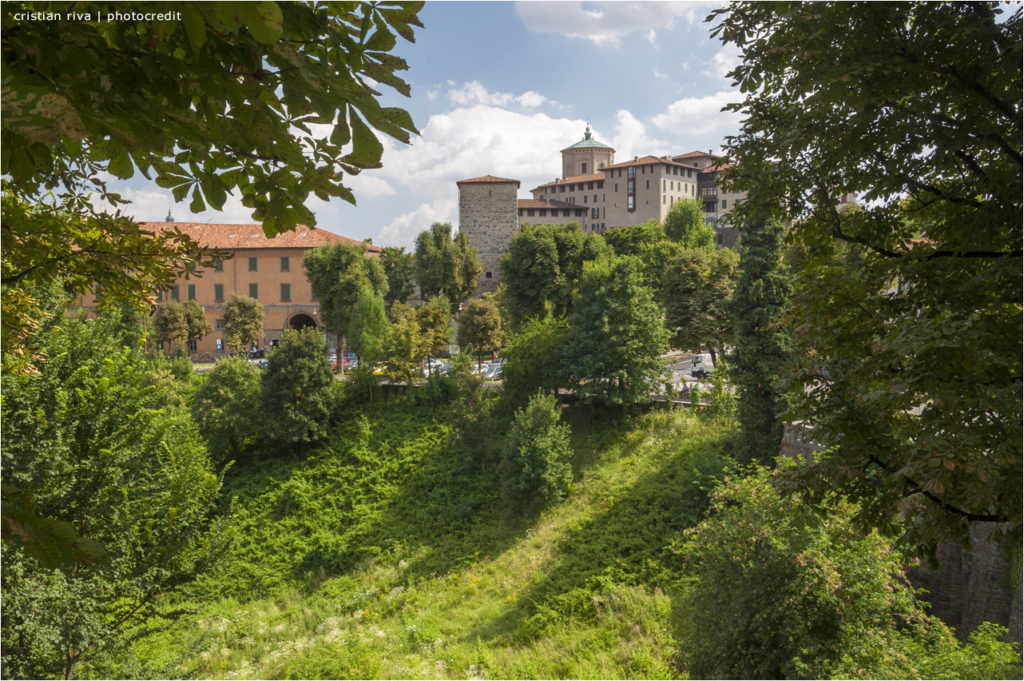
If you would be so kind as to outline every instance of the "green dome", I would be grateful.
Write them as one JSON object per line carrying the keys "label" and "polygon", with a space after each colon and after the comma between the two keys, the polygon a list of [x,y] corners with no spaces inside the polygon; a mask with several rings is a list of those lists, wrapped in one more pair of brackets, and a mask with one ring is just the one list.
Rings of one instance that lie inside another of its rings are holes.
{"label": "green dome", "polygon": [[563,150],[564,151],[574,149],[605,149],[614,151],[611,147],[593,139],[589,125],[587,125],[583,140],[572,145]]}

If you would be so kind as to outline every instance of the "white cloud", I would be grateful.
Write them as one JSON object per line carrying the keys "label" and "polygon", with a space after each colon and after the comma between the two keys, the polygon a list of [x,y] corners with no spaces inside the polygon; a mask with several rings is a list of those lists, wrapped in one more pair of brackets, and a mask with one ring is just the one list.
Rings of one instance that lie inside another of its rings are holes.
{"label": "white cloud", "polygon": [[677,18],[691,25],[702,20],[715,5],[711,3],[699,2],[517,2],[515,6],[517,14],[523,21],[528,30],[560,34],[572,38],[586,39],[600,46],[618,47],[623,38],[638,32],[653,44],[656,39],[656,30],[670,29]]}
{"label": "white cloud", "polygon": [[428,229],[434,222],[454,222],[457,205],[455,199],[437,199],[430,203],[423,203],[414,210],[398,217],[380,230],[378,237],[374,240],[378,245],[411,247],[417,235],[424,230]]}
{"label": "white cloud", "polygon": [[739,49],[735,46],[730,44],[722,48],[713,55],[709,68],[704,72],[711,77],[731,81],[726,75],[741,62],[741,55]]}
{"label": "white cloud", "polygon": [[647,132],[646,126],[631,113],[627,110],[618,110],[617,115],[617,122],[616,133],[612,141],[612,145],[616,150],[616,161],[621,162],[629,160],[635,156],[662,155],[673,153],[666,141],[652,137]]}
{"label": "white cloud", "polygon": [[467,82],[458,88],[454,82],[448,81],[450,88],[448,95],[449,99],[458,105],[465,106],[482,105],[504,107],[515,105],[526,108],[536,108],[548,101],[546,97],[534,91],[528,91],[520,95],[498,92],[490,92],[478,81]]}
{"label": "white cloud", "polygon": [[705,97],[680,99],[670,105],[665,112],[655,116],[651,119],[654,125],[664,130],[675,131],[685,130],[694,135],[703,135],[729,133],[738,130],[743,117],[735,112],[726,112],[720,111],[724,106],[739,99],[739,93],[735,91],[721,91]]}
{"label": "white cloud", "polygon": [[390,196],[396,193],[395,188],[385,179],[381,175],[378,169],[364,170],[358,175],[345,177],[344,184],[354,192],[357,201],[362,197],[371,197]]}

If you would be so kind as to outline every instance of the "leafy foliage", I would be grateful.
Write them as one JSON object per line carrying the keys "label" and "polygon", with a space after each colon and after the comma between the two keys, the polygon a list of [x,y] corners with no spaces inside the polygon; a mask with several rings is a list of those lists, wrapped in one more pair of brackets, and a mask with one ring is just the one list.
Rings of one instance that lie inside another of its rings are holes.
{"label": "leafy foliage", "polygon": [[451,338],[450,324],[452,316],[452,310],[449,299],[441,295],[434,295],[427,304],[416,310],[416,318],[426,346],[426,353],[434,356],[447,355]]}
{"label": "leafy foliage", "polygon": [[360,363],[365,363],[371,366],[381,359],[382,353],[382,341],[388,326],[384,300],[379,296],[366,289],[361,289],[357,298],[349,326],[348,343],[359,359]]}
{"label": "leafy foliage", "polygon": [[635,256],[641,264],[645,284],[654,290],[657,298],[662,298],[664,279],[669,263],[679,255],[682,249],[679,245],[668,238],[657,219],[653,218],[641,225],[617,227],[605,233],[604,238],[617,256]]}
{"label": "leafy foliage", "polygon": [[528,318],[544,316],[548,310],[556,316],[565,315],[571,308],[573,295],[579,284],[585,262],[598,259],[609,254],[610,250],[600,235],[583,233],[576,222],[563,225],[524,225],[511,239],[508,250],[499,263],[502,281],[499,299],[509,318],[511,330],[519,330]]}
{"label": "leafy foliage", "polygon": [[384,247],[379,260],[387,278],[388,288],[384,298],[386,306],[390,307],[391,303],[398,302],[404,303],[415,293],[415,261],[413,253],[407,253],[403,247]]}
{"label": "leafy foliage", "polygon": [[562,354],[563,362],[578,386],[577,393],[584,401],[595,401],[610,405],[621,405],[649,401],[649,394],[659,383],[664,370],[661,356],[667,349],[668,333],[662,322],[662,310],[654,301],[652,291],[643,284],[639,264],[635,258],[624,258],[613,261],[598,261],[585,264],[579,289],[576,295]]}
{"label": "leafy foliage", "polygon": [[260,421],[252,416],[260,411],[260,377],[258,369],[244,357],[230,356],[220,360],[213,369],[206,374],[205,381],[196,389],[192,403],[193,418],[205,440],[214,460],[222,464],[230,460],[238,460],[253,451],[261,436]]}
{"label": "leafy foliage", "polygon": [[388,290],[387,277],[381,265],[377,260],[366,255],[366,247],[361,245],[335,244],[308,250],[303,258],[303,266],[315,297],[320,306],[320,316],[328,330],[340,338],[348,335],[351,317],[361,291],[365,290],[382,297]]}
{"label": "leafy foliage", "polygon": [[554,397],[539,393],[531,397],[524,410],[517,410],[512,424],[502,444],[499,468],[503,498],[507,506],[515,511],[548,506],[564,498],[572,478],[570,428],[560,422],[560,407]]}
{"label": "leafy foliage", "polygon": [[383,340],[383,367],[385,375],[393,382],[404,382],[409,386],[419,373],[421,362],[428,352],[428,341],[423,336],[415,315],[398,317],[388,328]]}
{"label": "leafy foliage", "polygon": [[733,358],[732,379],[738,390],[738,416],[742,430],[743,449],[740,461],[770,464],[779,453],[783,431],[782,416],[787,404],[781,382],[784,373],[793,359],[791,331],[784,324],[783,317],[789,304],[790,283],[782,259],[782,226],[776,219],[749,224],[742,232],[739,281],[736,286],[734,303],[736,347]]}
{"label": "leafy foliage", "polygon": [[739,256],[732,248],[709,251],[689,250],[682,253],[668,265],[663,280],[662,300],[666,309],[665,323],[672,334],[670,341],[672,347],[694,351],[709,350],[716,361],[725,348],[734,344],[733,315],[731,304],[739,273]]}
{"label": "leafy foliage", "polygon": [[213,329],[204,311],[195,300],[190,300],[183,304],[183,309],[187,325],[187,341],[198,341],[210,333]]}
{"label": "leafy foliage", "polygon": [[558,388],[569,386],[569,368],[562,360],[569,331],[568,319],[549,316],[542,318],[528,320],[518,333],[512,334],[500,355],[506,362],[502,369],[503,388],[502,393],[503,402],[508,406],[507,412],[511,413],[514,408],[525,406],[529,398],[539,390],[553,394]]}
{"label": "leafy foliage", "polygon": [[231,352],[240,353],[248,350],[263,337],[264,311],[258,300],[250,297],[233,294],[225,307],[224,316],[224,326],[225,344]]}
{"label": "leafy foliage", "polygon": [[471,300],[460,318],[458,334],[458,343],[460,347],[475,353],[479,362],[482,355],[497,350],[501,345],[504,336],[501,325],[501,317],[497,302],[492,294],[485,294],[480,298]]}
{"label": "leafy foliage", "polygon": [[298,452],[301,447],[308,447],[319,443],[326,435],[331,408],[333,375],[328,359],[326,346],[320,332],[313,327],[300,330],[286,330],[282,335],[276,348],[269,353],[261,381],[262,411],[264,434],[268,442],[285,451]]}
{"label": "leafy foliage", "polygon": [[[1021,8],[994,3],[850,4],[735,3],[712,14],[716,35],[743,52],[743,62],[731,73],[745,99],[728,107],[746,116],[741,133],[728,142],[732,182],[748,196],[735,212],[743,221],[775,215],[794,221],[792,238],[809,256],[794,285],[793,324],[803,346],[818,350],[807,368],[794,376],[795,416],[814,424],[818,441],[838,446],[809,470],[804,484],[823,490],[839,487],[860,497],[867,521],[886,524],[899,507],[917,514],[907,539],[926,550],[946,536],[965,540],[971,520],[1007,521],[1019,540],[1021,517],[1021,368],[1022,140]],[[844,212],[836,208],[837,195],[858,192],[867,203],[862,211]],[[849,245],[841,264],[830,255],[839,251],[835,241]],[[836,364],[826,369],[835,379],[821,381],[822,361]]]}
{"label": "leafy foliage", "polygon": [[452,237],[452,226],[448,223],[434,223],[429,230],[425,230],[417,236],[415,254],[416,280],[420,287],[421,297],[427,300],[441,294],[448,299],[451,310],[456,311],[475,291],[482,268],[475,251],[470,245],[466,233],[459,231]]}
{"label": "leafy foliage", "polygon": [[40,342],[49,359],[34,366],[35,372],[4,376],[4,446],[2,451],[4,482],[32,492],[35,514],[72,526],[76,534],[104,547],[105,559],[86,549],[73,570],[55,570],[28,558],[28,552],[12,547],[3,551],[3,675],[30,678],[72,675],[78,664],[124,648],[140,626],[163,613],[158,598],[209,569],[220,553],[227,535],[212,528],[208,515],[220,489],[220,479],[212,472],[206,450],[188,416],[175,408],[160,384],[155,385],[138,350],[121,347],[116,331],[118,320],[103,316],[94,321],[66,318],[49,330]]}
{"label": "leafy foliage", "polygon": [[[679,550],[693,571],[693,584],[684,609],[688,644],[685,654],[690,675],[701,678],[906,678],[954,678],[951,659],[961,647],[951,631],[935,618],[928,618],[902,573],[904,558],[879,534],[859,535],[852,521],[855,509],[847,502],[830,498],[823,513],[806,507],[806,499],[798,494],[788,498],[779,494],[768,472],[761,468],[747,477],[727,479],[713,495],[708,518],[685,535]],[[973,658],[963,678],[1002,678],[1020,665],[1011,644],[994,641],[990,635],[984,646],[993,646],[999,652]],[[974,642],[967,647],[980,652],[984,647]]]}
{"label": "leafy foliage", "polygon": [[706,224],[702,200],[691,198],[684,198],[674,203],[665,220],[664,231],[671,240],[678,243],[685,249],[704,251],[709,253],[715,250],[715,242],[714,231],[710,225]]}
{"label": "leafy foliage", "polygon": [[153,320],[153,339],[162,346],[165,343],[175,343],[182,344],[188,337],[189,329],[184,307],[180,302],[166,301],[158,305]]}

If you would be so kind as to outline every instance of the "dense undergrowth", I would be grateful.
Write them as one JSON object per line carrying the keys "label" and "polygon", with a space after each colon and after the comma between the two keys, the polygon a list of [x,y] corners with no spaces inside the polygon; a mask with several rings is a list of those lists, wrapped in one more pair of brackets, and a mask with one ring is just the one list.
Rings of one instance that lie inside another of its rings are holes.
{"label": "dense undergrowth", "polygon": [[364,678],[678,677],[679,558],[670,549],[681,530],[697,523],[712,488],[728,466],[729,425],[675,410],[612,421],[596,411],[568,410],[564,417],[572,425],[575,480],[565,501],[536,515],[515,515],[502,504],[495,465],[454,444],[448,433],[449,409],[387,400],[353,409],[333,432],[326,445],[301,459],[256,462],[230,470],[225,486],[237,522],[238,540],[221,568],[191,589],[191,604],[198,612],[139,642],[134,658],[150,661],[145,669],[127,666],[121,672],[141,676]]}

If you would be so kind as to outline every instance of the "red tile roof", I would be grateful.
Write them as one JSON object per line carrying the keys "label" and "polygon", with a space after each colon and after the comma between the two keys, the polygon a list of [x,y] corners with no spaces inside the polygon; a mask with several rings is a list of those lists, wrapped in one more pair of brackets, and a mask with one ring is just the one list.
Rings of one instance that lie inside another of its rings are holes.
{"label": "red tile roof", "polygon": [[504,178],[488,175],[479,177],[461,180],[457,181],[457,184],[478,183],[514,183],[517,185],[521,184],[519,180]]}
{"label": "red tile roof", "polygon": [[599,173],[575,176],[555,180],[538,186],[536,189],[543,187],[553,186],[583,182],[598,181],[602,181],[606,179],[603,173],[599,172]]}
{"label": "red tile roof", "polygon": [[300,225],[293,230],[268,238],[259,224],[217,224],[178,222],[150,222],[141,224],[144,229],[159,231],[170,231],[177,229],[186,234],[202,246],[220,250],[250,248],[309,248],[340,243],[342,244],[366,246],[369,251],[378,253],[382,251],[381,246],[371,245],[321,229]]}
{"label": "red tile roof", "polygon": [[537,209],[543,209],[547,208],[554,209],[558,209],[581,208],[582,206],[557,200],[547,201],[535,199],[519,199],[517,204],[518,208]]}
{"label": "red tile roof", "polygon": [[689,168],[694,168],[694,166],[674,160],[671,158],[658,157],[649,155],[628,161],[619,163],[605,167],[605,169],[620,168],[631,166],[657,164],[677,165]]}

